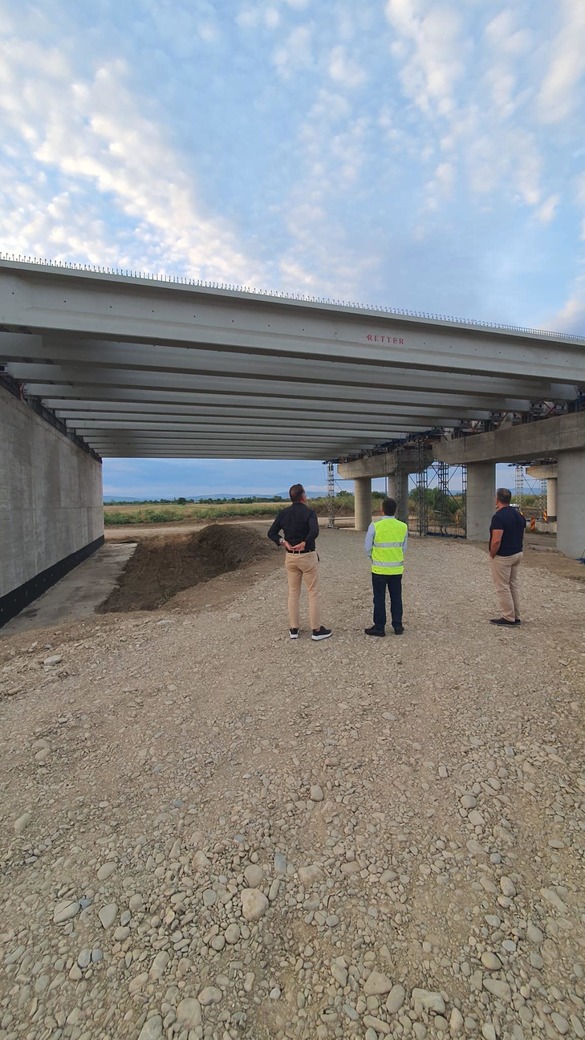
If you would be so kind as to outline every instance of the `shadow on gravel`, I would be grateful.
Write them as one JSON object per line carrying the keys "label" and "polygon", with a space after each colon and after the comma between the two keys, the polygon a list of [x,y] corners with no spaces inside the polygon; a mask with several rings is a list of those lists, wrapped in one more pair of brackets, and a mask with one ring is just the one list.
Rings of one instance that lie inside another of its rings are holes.
{"label": "shadow on gravel", "polygon": [[266,538],[266,534],[241,525],[221,525],[213,524],[194,534],[152,537],[139,543],[135,552],[123,571],[118,586],[98,609],[99,613],[157,610],[178,593],[226,573],[234,571],[270,556],[273,548]]}

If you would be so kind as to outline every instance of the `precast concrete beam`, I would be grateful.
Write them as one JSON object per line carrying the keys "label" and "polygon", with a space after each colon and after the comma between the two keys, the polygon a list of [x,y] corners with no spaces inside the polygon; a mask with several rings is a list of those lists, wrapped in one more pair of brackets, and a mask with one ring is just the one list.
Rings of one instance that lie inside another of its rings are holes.
{"label": "precast concrete beam", "polygon": [[222,418],[217,422],[211,417],[202,421],[194,417],[191,421],[185,418],[171,422],[163,420],[151,421],[141,419],[134,422],[119,420],[103,420],[92,422],[86,419],[69,421],[67,426],[83,436],[109,431],[130,430],[154,432],[202,433],[209,432],[228,432],[241,433],[243,437],[248,433],[273,432],[286,434],[293,436],[299,432],[306,436],[322,434],[346,436],[350,433],[359,435],[369,442],[376,444],[384,440],[391,440],[396,433],[410,433],[418,430],[425,431],[426,425],[422,423],[397,423],[377,426],[353,425],[349,423],[320,423],[316,421],[304,422],[301,426],[297,423],[268,419],[249,420]]}
{"label": "precast concrete beam", "polygon": [[[346,427],[377,426],[389,428],[396,423],[407,425],[412,422],[426,430],[430,425],[457,426],[461,420],[461,416],[452,415],[450,411],[436,409],[430,414],[413,410],[402,413],[400,409],[385,413],[381,411],[367,414],[363,409],[359,412],[340,409],[336,411],[318,409],[317,405],[311,409],[303,408],[243,408],[236,406],[183,405],[143,404],[134,403],[109,406],[78,408],[62,407],[63,402],[57,401],[53,410],[58,417],[72,421],[116,420],[130,422],[167,420],[171,419],[179,423],[189,420],[217,420],[221,418],[262,419],[281,421],[288,419],[298,422],[342,424]],[[44,401],[46,407],[52,407],[48,402]],[[485,419],[489,418],[489,413],[484,413]]]}
{"label": "precast concrete beam", "polygon": [[430,393],[405,390],[384,390],[375,395],[372,390],[355,388],[353,397],[343,393],[344,388],[338,388],[331,398],[308,393],[306,387],[302,399],[286,383],[278,394],[269,388],[266,393],[224,392],[223,383],[220,392],[202,389],[196,390],[120,387],[107,384],[95,385],[48,384],[34,384],[34,395],[42,398],[48,408],[70,407],[88,410],[94,407],[107,407],[125,404],[137,407],[141,404],[156,405],[193,405],[255,407],[277,409],[281,407],[297,407],[301,409],[316,409],[322,412],[341,411],[345,414],[364,411],[364,405],[387,412],[406,414],[446,413],[478,418],[496,412],[527,412],[531,401],[518,398],[491,397],[480,395],[466,395],[464,401],[460,394]]}
{"label": "precast concrete beam", "polygon": [[224,389],[226,379],[231,380],[231,388],[241,392],[262,392],[267,379],[276,381],[277,392],[284,393],[288,383],[298,396],[309,395],[315,386],[321,386],[329,397],[335,387],[349,387],[382,391],[407,390],[440,394],[441,392],[477,395],[484,393],[491,397],[499,395],[534,400],[572,401],[576,395],[572,387],[543,382],[526,375],[522,378],[462,373],[447,374],[430,370],[408,369],[396,370],[337,363],[316,365],[310,358],[301,366],[292,369],[284,359],[275,364],[257,363],[243,355],[233,367],[224,363],[219,353],[207,355],[200,363],[181,370],[170,371],[163,366],[159,369],[136,367],[85,365],[78,360],[66,364],[18,361],[7,362],[7,371],[14,378],[26,384],[46,382],[179,389],[206,385],[213,390]]}
{"label": "precast concrete beam", "polygon": [[585,410],[499,429],[484,433],[463,436],[449,440],[443,438],[433,444],[434,457],[452,465],[480,462],[523,461],[527,459],[558,455],[563,452],[579,450],[585,445]]}
{"label": "precast concrete beam", "polygon": [[458,371],[473,373],[496,371],[520,377],[527,371],[538,371],[546,381],[585,383],[585,353],[582,345],[566,338],[519,330],[488,329],[457,323],[388,314],[344,306],[254,296],[242,292],[213,290],[175,283],[150,283],[143,279],[69,270],[50,269],[2,261],[0,265],[0,323],[9,331],[19,332],[24,326],[34,333],[72,333],[79,336],[203,346],[213,350],[252,351],[259,354],[354,360],[358,356],[361,363],[412,367],[414,356],[419,367],[448,373]]}

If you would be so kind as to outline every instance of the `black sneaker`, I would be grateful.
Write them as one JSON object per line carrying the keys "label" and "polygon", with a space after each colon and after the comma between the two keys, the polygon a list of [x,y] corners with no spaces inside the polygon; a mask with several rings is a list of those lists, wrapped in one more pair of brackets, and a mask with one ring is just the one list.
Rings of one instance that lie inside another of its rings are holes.
{"label": "black sneaker", "polygon": [[298,639],[299,635],[299,629],[297,628],[290,628],[289,631],[291,640],[292,639]]}
{"label": "black sneaker", "polygon": [[394,631],[396,635],[402,635],[404,632],[404,627],[401,625],[396,625],[398,626],[394,626]]}
{"label": "black sneaker", "polygon": [[507,627],[514,627],[516,623],[515,621],[510,621],[502,617],[498,618],[490,619],[490,623],[498,626]]}
{"label": "black sneaker", "polygon": [[516,625],[520,625],[521,623],[521,619],[519,618],[515,618],[514,624]]}
{"label": "black sneaker", "polygon": [[318,629],[312,629],[312,639],[316,641],[322,640],[328,638],[332,635],[332,631],[327,629],[323,625]]}
{"label": "black sneaker", "polygon": [[378,637],[385,637],[385,631],[375,626],[371,626],[373,627],[363,629],[366,635]]}

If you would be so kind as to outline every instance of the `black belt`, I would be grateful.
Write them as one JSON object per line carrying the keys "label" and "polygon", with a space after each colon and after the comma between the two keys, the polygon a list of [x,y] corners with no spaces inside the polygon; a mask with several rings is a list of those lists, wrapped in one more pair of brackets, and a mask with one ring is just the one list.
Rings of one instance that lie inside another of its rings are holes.
{"label": "black belt", "polygon": [[286,549],[285,551],[290,554],[299,555],[309,553],[314,551],[316,550],[306,550],[308,549],[298,551],[296,550],[290,550]]}

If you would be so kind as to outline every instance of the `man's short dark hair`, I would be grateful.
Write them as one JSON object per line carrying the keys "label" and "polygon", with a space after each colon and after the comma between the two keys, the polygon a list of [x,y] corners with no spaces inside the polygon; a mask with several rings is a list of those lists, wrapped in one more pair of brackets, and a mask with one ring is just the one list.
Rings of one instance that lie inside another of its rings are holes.
{"label": "man's short dark hair", "polygon": [[388,516],[394,516],[396,511],[397,505],[396,501],[393,498],[385,497],[382,504],[383,513]]}
{"label": "man's short dark hair", "polygon": [[497,501],[504,505],[509,505],[512,498],[512,494],[510,490],[506,488],[497,488],[496,495]]}
{"label": "man's short dark hair", "polygon": [[291,486],[289,490],[289,495],[292,503],[299,502],[305,493],[305,490],[302,484],[298,483]]}

